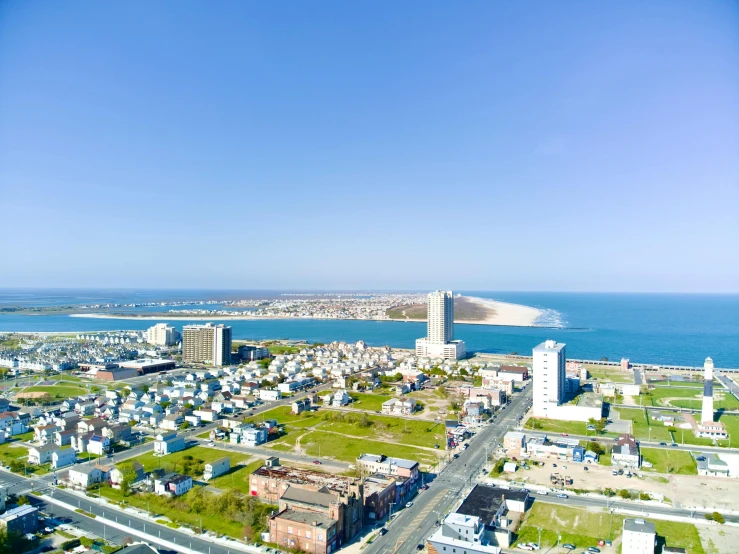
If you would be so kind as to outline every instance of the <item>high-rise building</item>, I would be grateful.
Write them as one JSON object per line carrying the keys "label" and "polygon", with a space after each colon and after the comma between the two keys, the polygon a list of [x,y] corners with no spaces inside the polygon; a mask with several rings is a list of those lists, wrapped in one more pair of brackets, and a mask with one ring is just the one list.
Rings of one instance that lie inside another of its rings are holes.
{"label": "high-rise building", "polygon": [[180,332],[174,327],[165,323],[159,323],[147,329],[147,342],[150,344],[160,346],[170,346],[176,344],[180,338]]}
{"label": "high-rise building", "polygon": [[714,365],[712,360],[709,356],[704,363],[704,390],[702,404],[701,422],[713,422],[714,407],[713,398],[713,375]]}
{"label": "high-rise building", "polygon": [[416,354],[425,357],[439,357],[447,359],[459,359],[466,356],[464,341],[454,340],[454,303],[452,291],[442,291],[438,290],[430,293],[427,298],[427,337],[416,340]]}
{"label": "high-rise building", "polygon": [[184,363],[203,363],[218,366],[231,363],[232,335],[232,327],[221,324],[208,323],[204,325],[190,325],[184,326],[182,336],[182,357]]}
{"label": "high-rise building", "polygon": [[548,340],[533,348],[533,409],[535,417],[549,417],[556,409],[549,413],[549,409],[562,403],[565,398],[566,374],[566,345],[552,340]]}

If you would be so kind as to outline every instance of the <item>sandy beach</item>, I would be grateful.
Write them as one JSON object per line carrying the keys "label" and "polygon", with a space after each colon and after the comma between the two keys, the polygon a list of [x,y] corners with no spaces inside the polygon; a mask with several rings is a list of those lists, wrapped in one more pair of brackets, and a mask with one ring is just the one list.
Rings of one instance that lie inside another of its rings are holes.
{"label": "sandy beach", "polygon": [[467,321],[465,320],[455,319],[455,323],[468,324],[510,326],[534,326],[537,320],[543,313],[543,311],[529,306],[509,303],[474,297],[465,297],[468,301],[489,309],[494,311],[494,315],[482,320]]}

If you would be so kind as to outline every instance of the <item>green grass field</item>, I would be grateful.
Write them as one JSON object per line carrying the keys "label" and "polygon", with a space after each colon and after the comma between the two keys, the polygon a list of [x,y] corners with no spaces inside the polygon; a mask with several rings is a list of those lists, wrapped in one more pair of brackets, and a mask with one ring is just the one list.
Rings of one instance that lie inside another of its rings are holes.
{"label": "green grass field", "polygon": [[310,427],[319,423],[324,420],[321,413],[312,411],[308,412],[304,412],[298,415],[292,414],[290,406],[283,406],[265,412],[256,416],[244,419],[248,423],[260,423],[267,419],[275,419],[279,424],[291,427],[301,428]]}
{"label": "green grass field", "polygon": [[642,471],[651,471],[661,473],[671,473],[681,475],[697,475],[697,466],[695,461],[689,452],[674,450],[650,448],[641,448],[642,459],[653,464],[653,468],[649,469],[642,467]]}
{"label": "green grass field", "polygon": [[[373,415],[368,417],[370,425],[363,428],[358,421],[360,417],[356,414],[346,414],[342,421],[333,419],[324,421],[319,428],[322,431],[329,431],[373,440],[393,442],[430,448],[434,448],[435,444],[444,445],[445,429],[443,423],[423,420],[411,420],[407,419]],[[336,440],[344,440],[340,436]]]}
{"label": "green grass field", "polygon": [[348,407],[370,411],[381,411],[383,402],[391,399],[391,396],[377,394],[357,393],[351,392],[350,397],[354,400]]}
{"label": "green grass field", "polygon": [[603,382],[626,383],[634,383],[633,375],[631,373],[623,371],[619,369],[601,366],[597,367],[586,365],[587,370],[590,378],[594,378]]}
{"label": "green grass field", "polygon": [[[327,456],[335,459],[352,463],[362,454],[366,453],[379,454],[384,454],[417,461],[422,464],[435,465],[438,459],[435,453],[403,445],[389,444],[384,442],[369,440],[347,440],[332,433],[327,433],[319,431],[312,431],[301,439],[301,445],[306,451],[308,455],[316,457]],[[443,449],[438,452],[443,455]]]}
{"label": "green grass field", "polygon": [[191,456],[195,460],[201,460],[204,464],[226,456],[230,457],[230,463],[233,468],[240,461],[248,459],[250,456],[246,454],[241,454],[215,449],[197,446],[178,452],[160,457],[155,457],[152,451],[137,457],[136,460],[144,466],[145,471],[150,471],[157,468],[163,468],[170,471],[182,471],[186,456]]}
{"label": "green grass field", "polygon": [[667,427],[662,422],[650,420],[645,413],[645,410],[636,408],[616,408],[621,419],[632,421],[632,432],[635,437],[640,440],[648,440],[650,436],[652,441],[665,442],[673,442]]}
{"label": "green grass field", "polygon": [[[587,425],[585,422],[569,421],[551,420],[540,418],[530,418],[526,423],[526,428],[540,431],[556,433],[564,433],[581,435],[585,435]],[[535,428],[533,426],[535,421],[540,426]]]}
{"label": "green grass field", "polygon": [[[654,388],[650,392],[652,405],[657,406],[670,406],[682,408],[700,409],[702,405],[702,391],[696,387],[665,387]],[[736,410],[739,409],[739,401],[727,391],[718,388],[714,388],[714,409]],[[668,398],[674,398],[674,400],[664,400]]]}
{"label": "green grass field", "polygon": [[[560,534],[561,538],[560,544],[569,543],[576,545],[577,551],[583,551],[591,546],[597,546],[598,540],[610,539],[615,541],[621,536],[624,516],[610,514],[606,512],[592,511],[536,502],[528,512],[518,533],[517,543],[538,542],[540,533],[537,528],[541,527],[541,551],[556,544]],[[666,538],[670,546],[685,548],[691,554],[705,554],[697,528],[693,525],[677,522],[650,520],[654,524],[658,536],[657,541],[659,546],[656,552],[661,550]]]}
{"label": "green grass field", "polygon": [[729,439],[724,441],[719,441],[721,446],[730,446],[734,447],[739,446],[739,416],[721,415],[718,421],[724,424],[729,435]]}
{"label": "green grass field", "polygon": [[87,389],[75,386],[67,386],[63,385],[47,386],[38,385],[26,388],[23,392],[44,392],[49,394],[53,398],[62,400],[83,395],[88,394]]}
{"label": "green grass field", "polygon": [[249,477],[253,471],[264,465],[264,460],[257,460],[246,465],[240,466],[232,464],[229,472],[212,480],[208,481],[208,485],[224,490],[227,489],[235,489],[246,495],[250,494],[249,481]]}

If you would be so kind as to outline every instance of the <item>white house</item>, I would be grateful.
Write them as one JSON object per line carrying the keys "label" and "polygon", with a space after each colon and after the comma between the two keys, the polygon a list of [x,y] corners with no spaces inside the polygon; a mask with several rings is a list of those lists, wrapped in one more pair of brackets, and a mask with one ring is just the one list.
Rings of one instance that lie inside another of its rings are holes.
{"label": "white house", "polygon": [[191,476],[173,473],[171,473],[154,480],[154,492],[159,495],[166,495],[179,496],[185,493],[191,489],[193,484]]}
{"label": "white house", "polygon": [[53,452],[52,451],[51,466],[53,469],[57,469],[71,465],[75,463],[76,461],[77,452],[71,448],[67,449],[60,449]]}
{"label": "white house", "polygon": [[168,433],[164,433],[157,435],[154,445],[154,453],[157,455],[165,455],[184,450],[186,445],[184,437],[178,436],[176,432],[172,432]]}
{"label": "white house", "polygon": [[110,468],[106,466],[92,466],[84,465],[71,468],[68,473],[68,479],[71,484],[86,488],[91,485],[102,482],[109,477]]}

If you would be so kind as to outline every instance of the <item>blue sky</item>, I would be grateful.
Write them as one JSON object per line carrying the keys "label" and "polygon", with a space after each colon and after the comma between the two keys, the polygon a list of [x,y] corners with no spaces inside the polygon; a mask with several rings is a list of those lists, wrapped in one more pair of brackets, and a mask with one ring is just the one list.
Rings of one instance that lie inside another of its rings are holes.
{"label": "blue sky", "polygon": [[727,1],[539,2],[208,2],[1,2],[0,6],[0,222],[2,226],[0,286],[407,289],[649,291],[739,291],[739,3]]}

